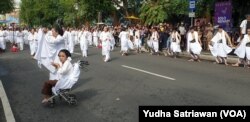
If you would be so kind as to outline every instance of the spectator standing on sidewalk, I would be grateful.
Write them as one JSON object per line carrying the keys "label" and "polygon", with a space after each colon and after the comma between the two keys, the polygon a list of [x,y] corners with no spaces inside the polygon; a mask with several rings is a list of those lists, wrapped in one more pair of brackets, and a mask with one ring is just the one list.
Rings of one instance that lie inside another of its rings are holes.
{"label": "spectator standing on sidewalk", "polygon": [[178,29],[180,33],[181,39],[180,46],[181,44],[181,50],[185,50],[186,46],[187,45],[185,40],[186,40],[185,36],[186,34],[186,30],[183,22],[182,22]]}
{"label": "spectator standing on sidewalk", "polygon": [[209,51],[209,47],[211,40],[213,37],[213,28],[211,23],[208,23],[208,26],[206,28],[206,40],[204,45],[206,45],[207,49],[207,51]]}

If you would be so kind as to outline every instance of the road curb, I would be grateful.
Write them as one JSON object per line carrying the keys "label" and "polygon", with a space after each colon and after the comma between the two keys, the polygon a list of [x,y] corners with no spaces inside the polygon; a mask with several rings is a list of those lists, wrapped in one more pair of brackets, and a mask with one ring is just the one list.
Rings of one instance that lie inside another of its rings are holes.
{"label": "road curb", "polygon": [[0,81],[0,99],[1,97],[3,107],[6,120],[6,122],[15,122],[15,120],[11,107],[9,103],[9,100],[8,99],[5,91],[1,80]]}
{"label": "road curb", "polygon": [[[215,61],[215,57],[214,57],[211,55],[207,55],[201,54],[200,57],[202,60]],[[237,63],[238,59],[234,57],[228,56],[227,60],[229,64],[230,63],[232,64]],[[186,57],[191,58],[191,55],[185,52],[181,54],[183,55],[182,56]]]}
{"label": "road curb", "polygon": [[[200,54],[200,58],[203,60],[211,61],[215,61],[215,57],[211,56],[213,55],[207,54]],[[238,58],[233,56],[229,55],[227,59],[228,63],[229,63],[233,64],[238,62]],[[180,52],[180,56],[186,57],[187,58],[191,58],[191,55],[190,54],[186,52],[182,52],[181,54]],[[144,48],[142,48],[143,51],[147,53],[149,53],[148,50],[147,50]],[[163,51],[162,54],[167,53]]]}

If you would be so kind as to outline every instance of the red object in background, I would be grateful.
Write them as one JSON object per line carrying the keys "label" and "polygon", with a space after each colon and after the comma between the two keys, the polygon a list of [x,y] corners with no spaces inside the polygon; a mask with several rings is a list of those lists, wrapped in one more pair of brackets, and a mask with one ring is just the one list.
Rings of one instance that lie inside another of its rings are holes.
{"label": "red object in background", "polygon": [[100,42],[98,45],[98,48],[102,48],[102,44]]}
{"label": "red object in background", "polygon": [[11,50],[11,52],[18,52],[18,49],[17,45],[13,44],[15,45],[12,45]]}

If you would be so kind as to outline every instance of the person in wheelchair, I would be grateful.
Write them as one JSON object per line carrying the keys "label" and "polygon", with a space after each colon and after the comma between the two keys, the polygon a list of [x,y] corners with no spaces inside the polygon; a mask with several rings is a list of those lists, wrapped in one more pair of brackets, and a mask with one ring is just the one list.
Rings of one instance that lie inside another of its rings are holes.
{"label": "person in wheelchair", "polygon": [[[59,55],[58,53],[59,59],[61,61],[57,62],[52,62],[52,64],[57,70],[58,80],[49,80],[45,82],[42,89],[42,93],[44,96],[42,102],[43,103],[47,103],[49,99],[53,94],[52,88],[56,86],[58,82],[59,81],[63,81],[69,77],[74,69],[74,68],[71,62],[71,55],[69,51],[65,49],[61,49],[63,50],[60,50]],[[71,85],[69,83],[65,82],[60,82],[60,86],[67,87],[67,85]]]}

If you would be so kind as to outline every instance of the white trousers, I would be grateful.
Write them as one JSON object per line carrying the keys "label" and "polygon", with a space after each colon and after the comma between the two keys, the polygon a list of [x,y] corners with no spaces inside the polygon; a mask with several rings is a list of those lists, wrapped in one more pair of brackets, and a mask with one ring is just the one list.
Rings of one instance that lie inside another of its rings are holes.
{"label": "white trousers", "polygon": [[110,42],[108,41],[104,42],[102,42],[102,55],[105,56],[104,62],[105,60],[105,62],[109,60],[110,58],[110,50],[111,46],[110,48]]}
{"label": "white trousers", "polygon": [[88,44],[85,42],[80,42],[80,46],[82,53],[83,57],[87,57]]}
{"label": "white trousers", "polygon": [[19,49],[22,50],[24,49],[24,42],[19,42],[18,45]]}
{"label": "white trousers", "polygon": [[159,42],[157,41],[153,41],[153,48],[155,52],[158,52],[159,50]]}
{"label": "white trousers", "polygon": [[[5,39],[0,39],[0,48],[4,50],[6,49],[6,44],[4,40]],[[1,38],[1,37],[0,36],[0,38]]]}

